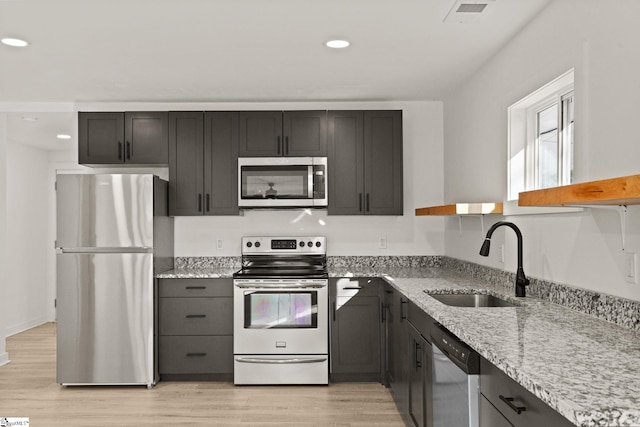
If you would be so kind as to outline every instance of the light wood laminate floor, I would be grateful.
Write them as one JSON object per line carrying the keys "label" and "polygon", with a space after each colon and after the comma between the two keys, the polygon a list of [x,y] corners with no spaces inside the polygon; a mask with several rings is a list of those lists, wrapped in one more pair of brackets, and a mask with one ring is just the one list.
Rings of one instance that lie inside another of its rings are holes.
{"label": "light wood laminate floor", "polygon": [[404,425],[387,389],[380,384],[367,383],[333,384],[329,386],[248,386],[236,387],[229,383],[205,382],[161,382],[151,390],[141,387],[62,387],[55,382],[55,324],[50,323],[7,338],[7,349],[12,362],[0,368],[0,417],[29,417],[31,426],[83,426],[305,426],[400,426]]}

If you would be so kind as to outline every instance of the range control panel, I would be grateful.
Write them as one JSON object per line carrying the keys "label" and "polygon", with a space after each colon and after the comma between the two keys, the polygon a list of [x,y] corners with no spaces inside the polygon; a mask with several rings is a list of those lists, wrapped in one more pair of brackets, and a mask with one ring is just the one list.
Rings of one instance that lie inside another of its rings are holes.
{"label": "range control panel", "polygon": [[266,254],[289,253],[314,254],[326,254],[326,237],[314,236],[316,237],[243,237],[241,243],[241,250],[243,255],[250,254]]}

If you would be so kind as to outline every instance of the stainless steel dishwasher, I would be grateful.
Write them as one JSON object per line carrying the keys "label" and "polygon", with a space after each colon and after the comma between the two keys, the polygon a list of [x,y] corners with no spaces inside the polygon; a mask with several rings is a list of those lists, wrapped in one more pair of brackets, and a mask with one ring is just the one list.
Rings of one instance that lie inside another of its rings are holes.
{"label": "stainless steel dishwasher", "polygon": [[441,325],[436,323],[431,333],[433,356],[432,371],[433,427],[479,427],[479,395],[478,384],[480,359],[479,354],[472,349]]}

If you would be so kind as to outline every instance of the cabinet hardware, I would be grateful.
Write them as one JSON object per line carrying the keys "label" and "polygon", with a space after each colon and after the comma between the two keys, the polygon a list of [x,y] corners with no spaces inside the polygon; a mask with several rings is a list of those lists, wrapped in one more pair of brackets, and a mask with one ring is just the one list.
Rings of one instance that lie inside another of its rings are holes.
{"label": "cabinet hardware", "polygon": [[206,195],[206,211],[209,212],[210,212],[210,195],[208,192]]}
{"label": "cabinet hardware", "polygon": [[202,212],[202,195],[200,192],[198,195],[198,212]]}
{"label": "cabinet hardware", "polygon": [[189,314],[184,317],[188,318],[206,318],[206,315],[202,314]]}
{"label": "cabinet hardware", "polygon": [[343,290],[359,290],[364,289],[360,286],[346,286],[348,287],[343,287]]}
{"label": "cabinet hardware", "polygon": [[359,193],[358,197],[359,201],[359,212],[362,212],[363,208],[362,201],[362,195],[363,197],[362,193]]}
{"label": "cabinet hardware", "polygon": [[188,290],[205,289],[206,289],[206,286],[186,286],[187,291]]}
{"label": "cabinet hardware", "polygon": [[123,152],[123,145],[121,141],[118,141],[118,160],[122,160]]}
{"label": "cabinet hardware", "polygon": [[130,160],[131,158],[131,145],[130,141],[126,141],[126,152],[127,160]]}
{"label": "cabinet hardware", "polygon": [[386,307],[381,301],[380,305],[381,317],[381,323],[385,323],[386,321]]}
{"label": "cabinet hardware", "polygon": [[416,370],[422,367],[422,365],[421,360],[419,356],[419,352],[421,349],[421,347],[419,343],[417,342],[415,343],[414,352],[414,356],[415,366]]}
{"label": "cabinet hardware", "polygon": [[517,406],[513,403],[515,399],[516,398],[510,397],[504,397],[503,395],[499,395],[499,399],[506,403],[510,408],[518,414],[522,414],[520,413],[526,411],[526,407],[522,406]]}
{"label": "cabinet hardware", "polygon": [[289,137],[287,136],[285,136],[285,140],[284,155],[288,155],[289,153]]}
{"label": "cabinet hardware", "polygon": [[408,303],[408,301],[403,299],[401,299],[400,314],[400,319],[401,323],[402,321],[407,319],[405,308]]}
{"label": "cabinet hardware", "polygon": [[205,353],[187,353],[186,356],[189,357],[203,357],[207,355],[206,351]]}
{"label": "cabinet hardware", "polygon": [[333,320],[335,323],[336,319],[336,304],[335,300],[332,304]]}
{"label": "cabinet hardware", "polygon": [[366,193],[366,212],[370,212],[370,194],[368,193]]}

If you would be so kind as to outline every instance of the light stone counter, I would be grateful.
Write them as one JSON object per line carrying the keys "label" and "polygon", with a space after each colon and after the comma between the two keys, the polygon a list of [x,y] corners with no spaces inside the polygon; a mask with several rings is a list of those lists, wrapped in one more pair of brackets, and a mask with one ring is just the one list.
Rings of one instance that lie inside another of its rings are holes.
{"label": "light stone counter", "polygon": [[[344,265],[330,265],[330,277],[383,277],[418,306],[521,385],[578,426],[640,426],[640,332],[537,298],[515,298],[512,286],[499,285],[439,266],[421,267],[370,265],[360,264],[353,268]],[[487,293],[522,302],[523,307],[477,308],[465,308],[446,306],[425,293],[468,293],[477,291]],[[237,266],[202,266],[197,268],[171,270],[156,276],[160,278],[208,278],[231,277]]]}

